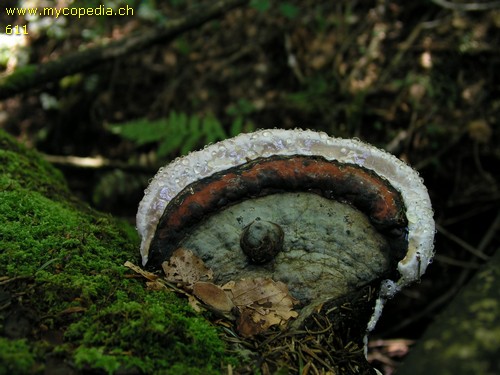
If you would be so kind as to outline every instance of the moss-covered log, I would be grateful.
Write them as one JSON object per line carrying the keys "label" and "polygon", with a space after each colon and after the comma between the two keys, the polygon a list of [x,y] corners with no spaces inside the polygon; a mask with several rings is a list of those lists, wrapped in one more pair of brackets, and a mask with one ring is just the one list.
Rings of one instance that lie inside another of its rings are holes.
{"label": "moss-covered log", "polygon": [[478,272],[469,283],[455,298],[451,303],[429,328],[397,373],[399,375],[439,374],[444,375],[491,375],[500,373],[500,362],[498,358],[500,351],[500,252],[497,252],[484,269]]}
{"label": "moss-covered log", "polygon": [[143,373],[202,374],[219,373],[233,360],[225,355],[225,346],[214,327],[171,293],[146,291],[142,281],[133,277],[123,265],[126,260],[138,260],[138,239],[134,229],[129,225],[97,212],[75,199],[68,190],[62,176],[36,153],[23,147],[0,130],[0,374],[78,373]]}

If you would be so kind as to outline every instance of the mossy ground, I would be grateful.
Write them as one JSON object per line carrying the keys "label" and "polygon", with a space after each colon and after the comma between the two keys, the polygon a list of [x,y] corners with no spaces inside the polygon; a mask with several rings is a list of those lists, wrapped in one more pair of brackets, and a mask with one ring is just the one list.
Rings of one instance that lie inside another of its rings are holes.
{"label": "mossy ground", "polygon": [[220,373],[230,359],[225,357],[225,346],[218,336],[218,331],[203,318],[193,312],[188,305],[171,293],[146,291],[141,280],[133,277],[123,265],[125,260],[137,260],[138,238],[133,228],[110,217],[94,211],[73,198],[60,174],[34,152],[26,149],[0,130],[0,374],[51,373],[58,370],[68,374],[89,373],[150,373],[201,374]]}

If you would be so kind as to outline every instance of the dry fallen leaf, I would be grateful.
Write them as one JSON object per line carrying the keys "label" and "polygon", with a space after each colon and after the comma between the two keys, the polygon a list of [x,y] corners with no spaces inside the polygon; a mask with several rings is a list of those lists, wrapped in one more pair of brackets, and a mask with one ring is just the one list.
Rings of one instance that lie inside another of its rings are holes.
{"label": "dry fallen leaf", "polygon": [[479,119],[469,122],[467,128],[470,138],[479,143],[484,143],[482,144],[488,143],[491,138],[493,132],[491,127],[484,119]]}
{"label": "dry fallen leaf", "polygon": [[237,320],[237,325],[236,330],[244,337],[250,337],[263,332],[268,328],[264,328],[265,323],[265,319],[262,319],[257,322],[254,321],[254,312],[250,309],[243,309],[243,310]]}
{"label": "dry fallen leaf", "polygon": [[188,297],[188,304],[192,307],[195,312],[201,312],[202,308],[199,300],[189,293],[172,285],[163,279],[152,273],[144,270],[138,266],[128,261],[124,265],[147,279],[146,285],[148,290],[156,291],[163,290],[171,290],[175,292],[180,293]]}
{"label": "dry fallen leaf", "polygon": [[126,261],[124,265],[126,267],[132,270],[138,274],[139,274],[148,280],[146,283],[148,290],[155,290],[157,291],[160,290],[168,288],[162,283],[160,277],[155,274],[144,270],[138,266],[134,264],[129,261]]}
{"label": "dry fallen leaf", "polygon": [[203,310],[199,301],[195,296],[188,294],[187,293],[188,299],[188,304],[192,307],[195,312],[200,312]]}
{"label": "dry fallen leaf", "polygon": [[189,293],[183,290],[178,288],[163,278],[161,278],[157,275],[150,272],[144,270],[138,266],[128,261],[123,265],[131,269],[142,276],[148,280],[150,280],[146,282],[147,289],[155,291],[162,290],[168,290],[185,295],[194,299]]}
{"label": "dry fallen leaf", "polygon": [[193,285],[193,294],[198,298],[204,303],[209,306],[223,313],[229,313],[234,306],[233,302],[231,300],[223,289],[219,286],[209,282],[198,282]]}
{"label": "dry fallen leaf", "polygon": [[168,281],[182,284],[189,289],[191,288],[193,284],[201,280],[211,280],[213,277],[213,272],[210,268],[206,267],[202,260],[187,249],[180,248],[174,251],[168,262],[163,262],[162,267]]}
{"label": "dry fallen leaf", "polygon": [[[200,301],[210,308],[221,313],[228,319],[234,319],[231,314],[235,306],[240,313],[237,322],[237,330],[244,337],[252,336],[263,332],[273,325],[283,325],[290,319],[298,316],[297,312],[293,310],[294,305],[299,302],[289,294],[288,288],[285,283],[275,281],[269,278],[244,279],[237,281],[230,281],[221,287],[205,280],[213,279],[213,271],[204,264],[202,260],[187,249],[180,248],[173,253],[169,261],[162,264],[166,277],[166,281],[153,274],[143,270],[128,261],[125,265],[148,279],[147,285],[149,290],[158,290],[164,288],[172,288],[176,291],[185,294],[188,298],[188,302],[195,311],[201,311]],[[177,283],[183,290],[177,288],[167,282]]]}
{"label": "dry fallen leaf", "polygon": [[231,281],[221,287],[228,292],[231,299],[240,312],[240,315],[237,322],[238,326],[237,329],[242,335],[248,337],[265,331],[271,326],[285,324],[290,318],[294,318],[298,316],[297,312],[293,310],[293,306],[298,303],[289,293],[288,288],[285,283],[275,281],[268,278],[258,278],[254,279],[244,279],[236,282]]}
{"label": "dry fallen leaf", "polygon": [[146,284],[148,290],[156,291],[163,290],[167,289],[165,285],[159,281],[147,281]]}
{"label": "dry fallen leaf", "polygon": [[144,270],[138,266],[129,261],[124,262],[124,266],[143,276],[145,278],[153,282],[157,280],[158,276],[153,273]]}

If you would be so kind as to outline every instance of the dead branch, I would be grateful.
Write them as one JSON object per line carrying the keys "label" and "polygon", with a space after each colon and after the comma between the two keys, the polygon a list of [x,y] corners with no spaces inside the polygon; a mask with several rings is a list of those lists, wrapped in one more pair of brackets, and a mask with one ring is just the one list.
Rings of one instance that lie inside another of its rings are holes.
{"label": "dead branch", "polygon": [[69,54],[57,60],[35,65],[28,65],[17,69],[12,73],[0,77],[0,100],[7,98],[33,87],[39,86],[45,83],[59,79],[65,76],[77,73],[107,61],[112,60],[149,47],[157,43],[169,41],[189,30],[197,27],[213,19],[221,16],[233,8],[246,4],[250,0],[220,0],[209,5],[199,7],[184,16],[174,19],[151,31],[141,31],[105,45],[91,48]]}
{"label": "dead branch", "polygon": [[432,0],[432,2],[446,9],[454,10],[459,11],[483,11],[495,9],[500,8],[500,1],[494,1],[482,3],[455,3],[450,1],[444,0]]}

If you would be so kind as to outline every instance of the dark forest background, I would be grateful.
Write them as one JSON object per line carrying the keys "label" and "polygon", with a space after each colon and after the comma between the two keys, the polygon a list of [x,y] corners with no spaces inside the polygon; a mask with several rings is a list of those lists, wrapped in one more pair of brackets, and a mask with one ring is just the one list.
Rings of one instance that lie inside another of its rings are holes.
{"label": "dark forest background", "polygon": [[[92,206],[132,221],[148,181],[160,166],[203,145],[258,128],[305,128],[323,131],[335,137],[355,137],[390,151],[413,166],[425,180],[433,203],[437,225],[435,261],[421,281],[390,301],[371,339],[370,359],[389,374],[430,323],[478,269],[500,246],[499,226],[500,220],[500,3],[480,1],[473,2],[436,0],[320,1],[287,1],[253,0],[210,21],[159,39],[142,48],[126,49],[137,36],[158,33],[171,21],[205,8],[211,1],[167,0],[40,1],[3,1],[0,10],[0,96],[0,126],[28,146],[38,149],[64,173],[73,191]],[[4,7],[100,7],[131,7],[135,14],[128,16],[53,17],[6,15]],[[49,79],[36,81],[29,68],[52,61],[58,69]],[[2,30],[7,25],[27,25],[27,35],[5,35]],[[86,51],[102,55],[116,43],[123,48],[111,57],[93,60]],[[7,79],[22,71],[23,87],[17,90]],[[82,69],[63,60],[72,54],[79,61],[90,60]]]}

